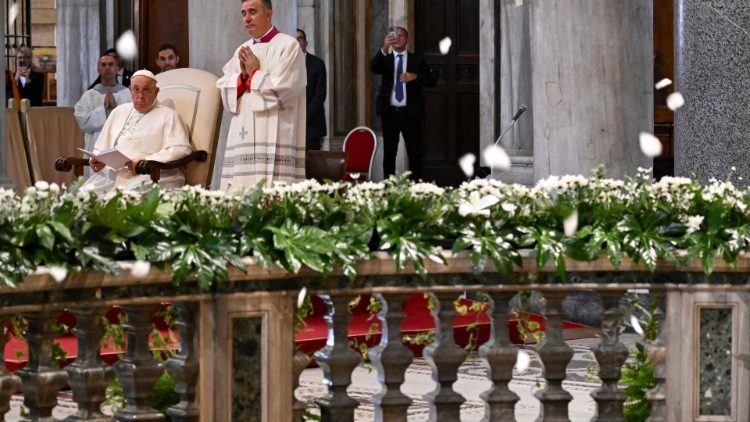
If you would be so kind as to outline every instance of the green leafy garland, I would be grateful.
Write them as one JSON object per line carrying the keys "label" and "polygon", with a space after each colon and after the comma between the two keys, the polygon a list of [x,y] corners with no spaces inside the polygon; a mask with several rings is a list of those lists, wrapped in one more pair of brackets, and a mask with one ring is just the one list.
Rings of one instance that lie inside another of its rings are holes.
{"label": "green leafy garland", "polygon": [[570,176],[545,178],[532,188],[477,178],[454,189],[410,181],[405,177],[394,177],[382,183],[334,183],[321,185],[314,181],[251,188],[232,195],[190,187],[165,192],[155,187],[144,193],[115,191],[100,197],[80,190],[77,184],[65,189],[41,181],[20,196],[9,190],[0,190],[0,281],[12,287],[40,266],[56,270],[60,279],[69,271],[94,270],[117,275],[122,260],[144,261],[159,267],[171,265],[175,285],[193,276],[204,290],[228,278],[229,267],[245,268],[247,256],[266,268],[276,265],[296,274],[304,265],[324,275],[340,268],[347,277],[355,278],[357,260],[368,259],[374,250],[387,251],[394,259],[398,272],[411,263],[422,278],[426,276],[425,260],[443,263],[442,249],[468,253],[476,272],[482,271],[489,258],[500,271],[507,273],[522,262],[519,250],[533,248],[538,267],[552,261],[564,279],[566,258],[587,261],[606,256],[617,267],[626,256],[654,271],[658,260],[679,264],[699,261],[707,275],[713,271],[715,259],[720,258],[732,265],[750,243],[750,193],[738,190],[728,181],[713,181],[705,186],[684,178],[664,178],[656,183],[646,172],[626,180],[607,179],[599,168],[592,177]]}

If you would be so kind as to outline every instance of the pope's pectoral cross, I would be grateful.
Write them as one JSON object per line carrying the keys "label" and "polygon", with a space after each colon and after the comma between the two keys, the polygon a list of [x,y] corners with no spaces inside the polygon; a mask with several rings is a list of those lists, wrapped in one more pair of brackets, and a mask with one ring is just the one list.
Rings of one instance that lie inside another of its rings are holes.
{"label": "pope's pectoral cross", "polygon": [[239,134],[241,137],[242,141],[244,141],[244,137],[249,133],[245,128],[244,126],[243,126],[240,133]]}

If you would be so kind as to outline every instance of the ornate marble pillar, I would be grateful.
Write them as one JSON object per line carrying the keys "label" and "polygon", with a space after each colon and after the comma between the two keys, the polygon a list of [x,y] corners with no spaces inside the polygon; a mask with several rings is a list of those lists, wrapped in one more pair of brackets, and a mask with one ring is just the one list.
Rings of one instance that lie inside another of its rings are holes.
{"label": "ornate marble pillar", "polygon": [[318,43],[315,41],[318,40],[317,33],[320,27],[319,21],[316,18],[316,13],[315,0],[298,0],[297,5],[297,27],[304,30],[306,34],[308,44],[307,51],[317,56],[318,55],[317,51]]}
{"label": "ornate marble pillar", "polygon": [[638,137],[641,131],[653,131],[653,3],[647,0],[583,2],[578,0],[526,0],[531,14],[531,53],[533,132],[534,177],[538,179],[553,175],[576,174],[589,175],[591,169],[600,164],[606,165],[609,176],[616,177],[635,173],[637,166],[650,167],[652,162],[640,152]]}
{"label": "ornate marble pillar", "polygon": [[676,112],[675,119],[675,175],[690,177],[696,172],[703,183],[714,177],[724,181],[731,167],[735,167],[737,175],[742,177],[743,181],[735,180],[737,184],[746,187],[750,178],[750,164],[747,147],[750,137],[745,126],[750,119],[750,111],[744,102],[750,92],[750,81],[747,77],[747,64],[750,59],[750,34],[747,29],[750,18],[750,3],[742,0],[707,1],[697,0],[674,0],[675,89],[685,97],[685,105]]}
{"label": "ornate marble pillar", "polygon": [[56,4],[57,18],[56,34],[57,50],[57,106],[73,106],[97,75],[96,66],[99,55],[106,47],[101,45],[102,40],[107,38],[102,36],[102,29],[101,14],[100,6],[102,3],[98,0],[57,0]]}

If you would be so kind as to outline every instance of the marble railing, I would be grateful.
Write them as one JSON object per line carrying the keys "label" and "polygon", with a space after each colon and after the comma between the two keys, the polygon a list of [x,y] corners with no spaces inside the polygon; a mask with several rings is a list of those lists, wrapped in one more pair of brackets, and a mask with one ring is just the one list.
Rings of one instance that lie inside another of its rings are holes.
{"label": "marble railing", "polygon": [[[28,420],[50,420],[61,389],[69,387],[78,410],[66,420],[80,421],[112,420],[100,412],[106,389],[115,376],[121,383],[127,404],[113,415],[117,421],[162,420],[164,415],[151,407],[154,383],[166,369],[173,376],[181,402],[165,410],[172,421],[301,421],[307,405],[293,398],[298,378],[308,359],[294,348],[294,314],[300,288],[320,295],[329,305],[329,336],[327,344],[313,356],[324,372],[328,393],[316,402],[323,421],[352,422],[359,403],[346,393],[354,370],[361,358],[347,343],[348,303],[359,294],[372,293],[381,299],[383,330],[380,345],[369,350],[369,358],[377,369],[382,391],[371,398],[377,421],[405,421],[412,400],[399,390],[413,356],[401,339],[402,304],[410,294],[420,291],[433,295],[437,304],[433,314],[436,324],[436,340],[423,351],[438,387],[424,398],[430,404],[431,420],[458,422],[460,406],[466,399],[452,386],[468,353],[453,338],[454,302],[462,292],[483,292],[490,298],[491,336],[477,354],[486,364],[492,387],[481,396],[486,404],[486,421],[515,420],[514,409],[518,396],[508,388],[519,347],[509,342],[507,318],[511,315],[511,298],[521,290],[539,292],[545,299],[546,332],[543,341],[534,347],[544,369],[545,387],[537,393],[543,421],[568,420],[568,405],[573,397],[561,386],[574,351],[562,340],[563,301],[573,291],[596,292],[602,304],[600,343],[594,348],[602,386],[592,394],[597,406],[597,421],[621,421],[626,394],[618,386],[621,368],[629,353],[619,339],[620,300],[629,289],[647,289],[658,302],[659,336],[649,348],[657,385],[648,395],[653,407],[651,420],[697,420],[709,414],[717,420],[748,420],[747,410],[740,399],[750,393],[748,309],[750,289],[746,286],[750,263],[744,256],[734,269],[720,262],[711,277],[704,276],[699,266],[660,265],[653,273],[628,260],[615,269],[607,260],[584,263],[569,260],[567,281],[560,280],[552,266],[536,269],[532,255],[524,258],[523,267],[507,278],[490,269],[476,276],[467,257],[446,255],[447,265],[427,263],[428,277],[424,281],[409,269],[396,273],[393,260],[385,255],[358,264],[358,277],[353,282],[338,273],[324,278],[308,270],[295,275],[276,268],[268,271],[249,262],[245,272],[230,271],[230,279],[206,293],[190,282],[178,287],[170,283],[170,272],[153,269],[147,277],[109,276],[98,273],[75,273],[59,284],[43,273],[27,277],[18,288],[0,288],[0,324],[20,315],[26,322],[25,338],[29,349],[27,365],[11,374],[0,364],[0,415],[8,412],[10,394],[22,393]],[[167,301],[177,306],[180,350],[162,365],[155,361],[149,348],[152,311]],[[99,353],[104,331],[103,315],[112,305],[119,305],[126,315],[125,334],[127,345],[120,360],[111,366],[102,362]],[[54,323],[65,308],[76,316],[77,357],[73,363],[61,369],[53,357]],[[0,346],[4,346],[8,336],[1,336]]]}

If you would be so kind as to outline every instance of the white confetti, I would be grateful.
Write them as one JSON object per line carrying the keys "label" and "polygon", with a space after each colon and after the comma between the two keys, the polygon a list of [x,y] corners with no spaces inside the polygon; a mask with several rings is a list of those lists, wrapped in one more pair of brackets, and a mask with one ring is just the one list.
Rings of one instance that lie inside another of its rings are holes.
{"label": "white confetti", "polygon": [[574,236],[577,230],[578,226],[578,213],[576,209],[564,220],[563,225],[564,229],[564,233],[566,237],[570,237]]}
{"label": "white confetti", "polygon": [[655,84],[655,88],[658,90],[665,88],[670,85],[672,84],[672,80],[671,80],[668,78],[664,78]]}
{"label": "white confetti", "polygon": [[476,161],[476,156],[472,153],[467,153],[463,155],[463,156],[459,158],[458,162],[461,169],[463,171],[467,178],[471,178],[474,173],[474,165]]}
{"label": "white confetti", "polygon": [[519,376],[526,372],[529,367],[531,359],[529,353],[523,350],[520,350],[517,355],[517,360],[515,365],[515,369]]}
{"label": "white confetti", "polygon": [[675,111],[684,105],[685,101],[681,93],[677,92],[674,92],[667,97],[666,102],[667,106],[670,110]]}
{"label": "white confetti", "polygon": [[137,260],[132,266],[131,271],[131,275],[136,278],[145,278],[149,274],[151,267],[151,263],[147,261]]}
{"label": "white confetti", "polygon": [[516,7],[520,7],[523,6],[523,0],[515,0],[515,5]]}
{"label": "white confetti", "polygon": [[138,54],[138,50],[136,38],[132,30],[128,30],[121,35],[116,43],[116,48],[119,55],[123,60],[130,60],[135,58]]}
{"label": "white confetti", "polygon": [[639,321],[635,315],[631,315],[630,321],[631,325],[636,332],[637,333],[642,336],[645,334],[645,333]]}
{"label": "white confetti", "polygon": [[54,280],[59,283],[60,283],[66,279],[68,272],[66,268],[58,266],[53,266],[49,268],[49,273]]}
{"label": "white confetti", "polygon": [[11,28],[14,24],[18,15],[18,7],[17,3],[14,2],[11,6],[8,12],[8,24]]}
{"label": "white confetti", "polygon": [[439,43],[439,49],[442,55],[447,55],[449,51],[452,44],[452,41],[450,37],[444,37]]}
{"label": "white confetti", "polygon": [[647,132],[641,132],[639,136],[639,141],[641,150],[643,154],[650,158],[659,156],[662,152],[662,145],[658,138],[651,134]]}
{"label": "white confetti", "polygon": [[511,161],[508,155],[503,148],[493,144],[483,150],[483,157],[486,164],[493,169],[497,169],[506,170],[511,167]]}
{"label": "white confetti", "polygon": [[297,302],[297,308],[301,308],[304,304],[305,299],[307,292],[307,291],[306,287],[302,287],[298,295]]}

